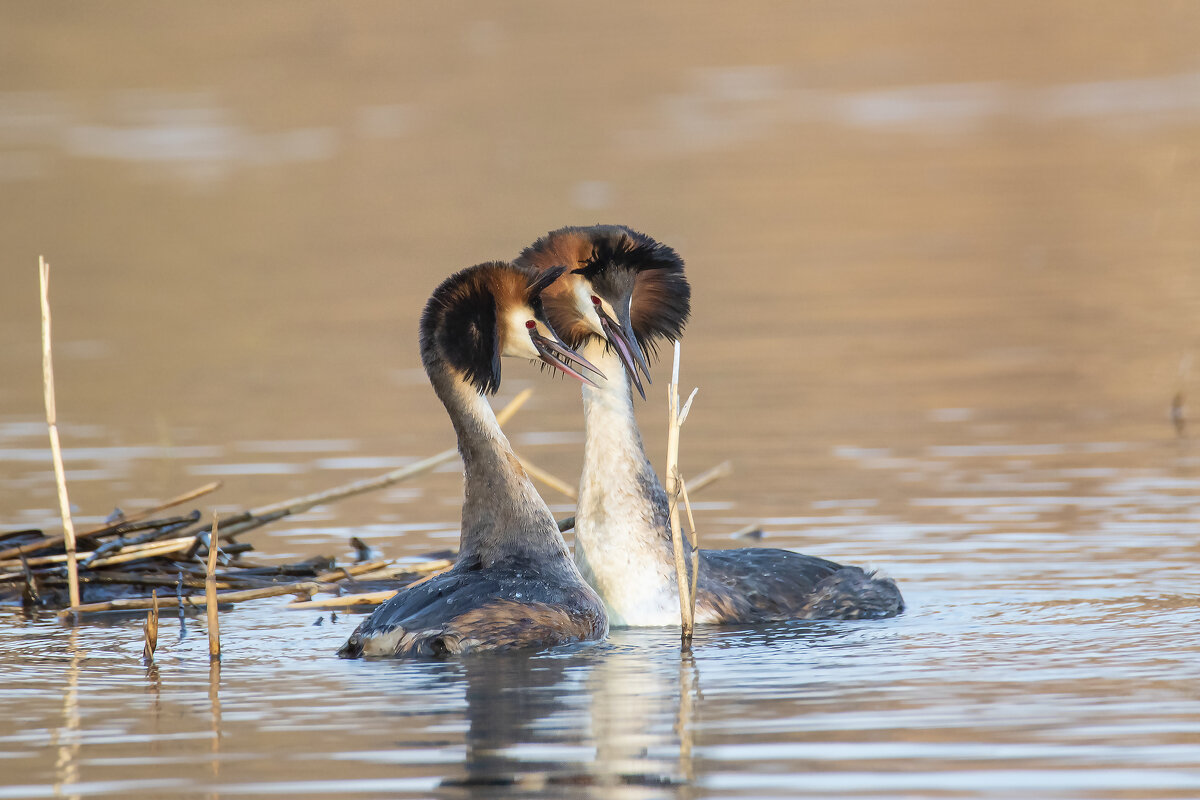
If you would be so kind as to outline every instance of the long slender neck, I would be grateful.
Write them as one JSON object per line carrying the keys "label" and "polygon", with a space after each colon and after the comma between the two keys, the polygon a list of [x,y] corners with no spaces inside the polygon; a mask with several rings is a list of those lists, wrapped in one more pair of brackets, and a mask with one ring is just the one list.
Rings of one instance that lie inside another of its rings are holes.
{"label": "long slender neck", "polygon": [[661,484],[646,455],[635,417],[629,380],[619,357],[594,336],[579,351],[608,375],[607,380],[597,379],[600,388],[583,387],[585,417],[585,452],[576,524],[575,557],[585,575],[604,582],[604,570],[612,571],[611,580],[618,580],[617,572],[628,568],[627,560],[639,561],[641,567],[658,571],[669,556],[670,540],[667,499]]}
{"label": "long slender neck", "polygon": [[458,562],[486,567],[508,558],[524,558],[570,562],[570,556],[554,519],[515,456],[489,404],[471,385],[454,374],[436,359],[426,359],[426,369],[435,391],[445,406],[454,426],[464,467],[465,491]]}

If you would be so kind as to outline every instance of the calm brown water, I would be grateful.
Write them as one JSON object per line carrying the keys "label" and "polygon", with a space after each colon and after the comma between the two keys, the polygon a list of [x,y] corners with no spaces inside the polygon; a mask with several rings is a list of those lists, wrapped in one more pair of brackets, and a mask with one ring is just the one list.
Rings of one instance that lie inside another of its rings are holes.
{"label": "calm brown water", "polygon": [[[0,46],[0,530],[58,523],[41,402],[36,256],[51,261],[59,410],[72,498],[82,524],[223,478],[210,508],[229,511],[315,491],[448,448],[453,435],[420,370],[413,336],[423,298],[452,269],[509,256],[549,228],[600,221],[630,224],[674,245],[688,260],[696,308],[684,345],[684,384],[702,387],[683,435],[686,474],[731,458],[737,471],[696,499],[706,545],[737,546],[731,532],[759,521],[767,544],[880,568],[900,581],[911,609],[897,620],[700,631],[693,661],[681,663],[673,630],[617,631],[607,643],[560,652],[431,663],[344,663],[331,655],[356,622],[260,601],[223,614],[224,664],[211,673],[202,621],[164,624],[156,668],[141,666],[141,618],[88,618],[74,628],[0,608],[0,798],[95,796],[995,797],[1198,798],[1200,793],[1200,415],[1191,411],[1200,392],[1200,9],[1188,3],[826,3],[745,5],[309,4],[80,7],[4,3]],[[395,557],[454,545],[461,480],[453,469],[266,528],[253,539],[263,558],[348,554],[354,534]],[[509,428],[518,451],[571,482],[578,476],[582,422],[577,390],[513,363],[498,401],[531,384],[538,392]],[[664,452],[663,364],[641,419],[651,454]],[[1168,415],[1177,392],[1198,421],[1178,437]],[[556,512],[572,506],[547,490]]]}

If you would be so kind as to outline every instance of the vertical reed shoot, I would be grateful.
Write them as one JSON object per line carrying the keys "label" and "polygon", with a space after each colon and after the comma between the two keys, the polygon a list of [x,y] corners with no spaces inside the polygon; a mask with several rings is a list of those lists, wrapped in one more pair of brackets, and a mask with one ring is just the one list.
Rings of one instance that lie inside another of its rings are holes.
{"label": "vertical reed shoot", "polygon": [[221,652],[218,617],[218,604],[215,574],[216,560],[218,548],[218,517],[214,512],[212,530],[210,534],[205,585],[210,660],[219,661],[221,657]]}
{"label": "vertical reed shoot", "polygon": [[60,511],[62,517],[67,558],[69,600],[71,607],[80,606],[80,594],[77,565],[75,535],[66,484],[61,448],[57,426],[51,342],[51,325],[48,288],[49,274],[49,265],[41,255],[39,263],[41,307],[44,395],[49,436],[58,492]]}
{"label": "vertical reed shoot", "polygon": [[674,358],[671,382],[668,387],[668,436],[665,490],[669,501],[671,533],[681,611],[681,647],[685,650],[690,650],[694,624],[694,595],[685,562],[683,535],[678,505],[681,493],[681,481],[678,467],[679,439],[681,420],[678,386],[679,376],[680,344],[676,340],[674,348]]}

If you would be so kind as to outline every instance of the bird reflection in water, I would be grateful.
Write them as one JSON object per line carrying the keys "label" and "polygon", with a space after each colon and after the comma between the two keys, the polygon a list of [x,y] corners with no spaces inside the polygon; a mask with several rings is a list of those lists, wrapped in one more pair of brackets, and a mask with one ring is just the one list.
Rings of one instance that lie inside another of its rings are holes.
{"label": "bird reflection in water", "polygon": [[[442,796],[456,797],[486,788],[488,796],[559,797],[567,787],[586,796],[609,798],[645,797],[647,789],[685,786],[692,774],[689,718],[692,714],[695,673],[691,663],[680,667],[682,693],[675,691],[676,669],[635,650],[610,646],[598,660],[593,645],[573,652],[537,656],[516,653],[482,654],[464,659],[468,724],[463,775],[444,778],[440,785]],[[570,701],[582,693],[566,687],[585,685],[590,702],[585,709]]]}

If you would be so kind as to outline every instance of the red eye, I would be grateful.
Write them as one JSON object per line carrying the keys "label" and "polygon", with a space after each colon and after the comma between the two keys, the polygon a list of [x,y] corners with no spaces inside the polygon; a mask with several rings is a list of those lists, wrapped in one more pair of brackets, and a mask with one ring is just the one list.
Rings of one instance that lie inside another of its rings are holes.
{"label": "red eye", "polygon": [[536,328],[536,323],[534,320],[530,320],[526,322],[526,328],[532,330]]}
{"label": "red eye", "polygon": [[593,304],[598,306],[601,305],[601,299],[594,295],[590,297],[593,303]]}

